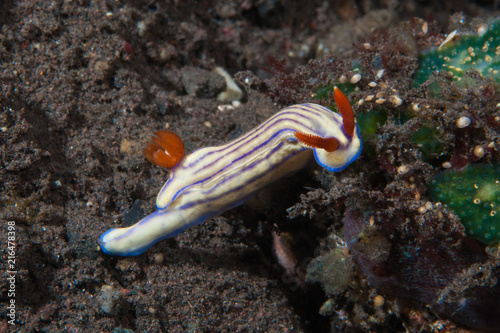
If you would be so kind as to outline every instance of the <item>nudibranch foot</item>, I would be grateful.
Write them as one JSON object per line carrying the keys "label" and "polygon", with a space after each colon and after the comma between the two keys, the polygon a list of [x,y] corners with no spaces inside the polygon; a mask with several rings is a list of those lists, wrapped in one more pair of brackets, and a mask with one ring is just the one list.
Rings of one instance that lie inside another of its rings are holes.
{"label": "nudibranch foot", "polygon": [[207,218],[221,213],[242,203],[266,185],[296,172],[310,165],[314,158],[323,167],[331,171],[343,170],[359,156],[362,146],[359,130],[355,123],[353,112],[347,98],[335,87],[335,99],[340,111],[340,115],[320,105],[314,104],[304,104],[287,107],[251,131],[230,142],[220,146],[201,148],[184,157],[177,152],[185,150],[170,133],[158,132],[152,142],[144,151],[146,158],[155,164],[167,166],[170,170],[168,179],[159,193],[156,201],[157,211],[131,227],[112,229],[101,236],[99,244],[105,253],[124,256],[140,254],[157,242],[165,238],[174,236],[189,227],[200,223]]}

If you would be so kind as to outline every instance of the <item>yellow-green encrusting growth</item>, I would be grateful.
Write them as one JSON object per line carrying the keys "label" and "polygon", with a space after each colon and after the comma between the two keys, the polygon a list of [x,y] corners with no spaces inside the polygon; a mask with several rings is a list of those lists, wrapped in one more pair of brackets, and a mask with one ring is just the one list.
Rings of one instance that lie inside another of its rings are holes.
{"label": "yellow-green encrusting growth", "polygon": [[441,202],[453,210],[460,218],[469,236],[488,244],[500,243],[500,164],[491,165],[489,164],[473,164],[460,171],[450,170],[445,171],[432,178],[429,188],[429,193],[433,200]]}

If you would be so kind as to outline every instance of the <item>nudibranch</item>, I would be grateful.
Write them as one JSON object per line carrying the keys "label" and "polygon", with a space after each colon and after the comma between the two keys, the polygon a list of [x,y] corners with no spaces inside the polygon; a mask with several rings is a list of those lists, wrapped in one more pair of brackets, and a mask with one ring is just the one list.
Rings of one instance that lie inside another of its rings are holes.
{"label": "nudibranch", "polygon": [[358,158],[362,148],[362,143],[351,105],[345,95],[335,86],[334,95],[340,115],[320,105],[314,104],[293,105],[282,110],[254,129],[234,140],[221,146],[201,148],[184,157],[183,141],[172,132],[159,131],[144,151],[146,158],[155,164],[169,168],[170,173],[168,179],[159,193],[156,202],[157,210],[134,225],[129,227],[112,229],[103,234],[98,241],[101,248],[106,254],[125,256],[131,256],[140,254],[159,241],[176,235],[190,227],[241,204],[266,185],[308,166],[314,159],[323,167],[330,171],[341,171]]}

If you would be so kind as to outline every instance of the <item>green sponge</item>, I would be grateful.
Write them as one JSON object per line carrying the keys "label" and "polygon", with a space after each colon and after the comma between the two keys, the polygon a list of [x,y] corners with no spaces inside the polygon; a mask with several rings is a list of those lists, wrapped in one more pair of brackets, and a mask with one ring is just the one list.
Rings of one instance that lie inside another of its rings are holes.
{"label": "green sponge", "polygon": [[460,171],[452,170],[447,170],[432,178],[429,188],[429,193],[433,200],[441,202],[453,210],[460,218],[469,236],[488,244],[500,243],[500,164],[491,165],[487,164],[473,164]]}
{"label": "green sponge", "polygon": [[418,61],[418,69],[415,74],[414,84],[418,86],[426,81],[432,72],[437,71],[446,71],[452,74],[455,81],[459,81],[462,77],[464,72],[471,69],[477,70],[484,77],[490,77],[500,84],[500,19],[495,22],[485,25],[485,30],[474,35],[469,35],[461,37],[458,42],[450,42],[440,49],[434,50],[420,55]]}

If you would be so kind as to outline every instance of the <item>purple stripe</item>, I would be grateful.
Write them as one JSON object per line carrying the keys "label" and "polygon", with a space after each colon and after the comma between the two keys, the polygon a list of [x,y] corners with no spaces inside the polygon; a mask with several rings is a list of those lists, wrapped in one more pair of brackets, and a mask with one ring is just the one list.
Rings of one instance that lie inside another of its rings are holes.
{"label": "purple stripe", "polygon": [[[275,126],[282,121],[286,121],[294,123],[302,126],[308,130],[316,133],[313,128],[308,127],[297,121],[289,118],[278,118],[278,119],[264,128],[260,132],[259,129],[252,131],[252,134],[256,134],[251,138],[247,138],[249,139],[243,142],[238,146],[234,143],[222,149],[212,151],[202,156],[194,162],[189,166],[183,167],[183,169],[190,167],[194,167],[194,165],[203,160],[210,155],[221,152],[227,149],[232,148],[232,150],[223,154],[221,158],[216,159],[211,163],[203,167],[204,168],[209,167],[218,162],[222,158],[233,153],[250,142],[254,140],[259,136],[263,134],[259,133],[269,131],[269,129]],[[289,130],[294,132],[296,131],[290,128],[286,128],[281,130],[274,134],[271,138],[273,138],[276,134],[281,132],[284,130]],[[267,140],[265,143],[258,146],[259,148],[268,143],[271,140]],[[194,172],[198,172],[202,169],[199,169]],[[257,149],[253,149],[252,152]],[[242,141],[241,139],[237,141]]]}
{"label": "purple stripe", "polygon": [[[275,119],[271,124],[270,122],[273,118],[262,124],[246,135],[239,139],[238,139],[228,146],[217,150],[213,150],[205,154],[193,162],[186,166],[182,166],[182,169],[193,167],[214,153],[219,153],[230,148],[234,148],[230,151],[220,155],[222,155],[222,157],[216,159],[208,165],[203,167],[203,169],[212,166],[227,155],[233,154],[242,147],[252,141],[262,133],[266,131],[283,121],[288,121],[297,124],[314,133],[323,136],[323,133],[319,133],[310,127],[304,125],[298,121],[288,118],[283,118],[284,115],[294,115],[309,121],[310,117],[300,113],[298,113],[297,109],[323,117],[332,119],[337,123],[339,123],[335,116],[327,117],[320,112],[316,112],[311,109],[315,108],[310,104],[304,104],[308,107],[303,107],[302,105],[298,105],[284,109]],[[191,186],[202,183],[210,179],[214,176],[219,174],[236,162],[246,157],[266,145],[280,133],[287,130],[296,131],[289,128],[284,128],[271,136],[270,138],[250,151],[240,156],[231,162],[225,167],[219,170],[213,174],[199,181],[186,186],[178,190],[173,196],[171,202],[175,200],[181,193]],[[175,169],[173,169],[174,174],[169,177],[162,189],[166,189],[167,185],[175,178]],[[332,111],[326,108],[319,106],[322,109],[333,115]],[[294,109],[297,111],[290,111],[284,112],[288,109]],[[201,171],[202,169],[194,171],[194,173]],[[157,207],[160,209],[164,209],[166,207]]]}
{"label": "purple stripe", "polygon": [[[233,146],[237,145],[243,141],[247,140],[247,139],[251,141],[255,139],[255,137],[259,135],[259,132],[266,131],[271,127],[274,126],[281,121],[289,119],[290,118],[286,118],[282,119],[282,115],[295,115],[307,120],[311,118],[295,111],[291,111],[283,112],[288,109],[284,109],[278,113],[270,119],[254,129],[242,137],[232,142],[232,145],[209,152],[190,164],[182,167],[185,168],[189,168],[193,167],[206,157],[215,153],[223,152],[225,150]],[[299,107],[294,107],[296,108],[313,113],[311,110]],[[238,149],[247,142],[244,142],[235,149]],[[274,118],[278,119],[270,123],[270,121]],[[295,122],[302,125],[300,122]],[[307,129],[311,130],[308,126]]]}
{"label": "purple stripe", "polygon": [[[245,187],[251,184],[266,175],[266,173],[260,173],[255,177],[251,179],[244,184],[232,189],[232,190],[223,193],[213,198],[189,203],[179,207],[178,209],[186,209],[195,206],[195,205],[207,203],[216,200],[233,192],[240,191]],[[234,174],[230,177],[225,179],[220,183],[215,186],[210,190],[208,192],[204,192],[204,194],[208,194],[218,188],[219,186],[233,178],[239,176],[243,173],[254,168],[259,164],[266,160],[280,149],[283,143],[281,143],[271,151],[266,157],[255,162],[238,172]],[[279,163],[272,167],[270,170],[273,170],[285,163],[289,159],[293,157],[299,153],[307,149],[305,148],[301,150],[289,155]],[[255,192],[247,194],[250,196]],[[261,190],[259,188],[254,191]]]}
{"label": "purple stripe", "polygon": [[[287,131],[292,131],[288,127],[273,134],[270,138],[259,145],[255,147],[250,151],[240,156],[216,172],[203,179],[196,182],[190,184],[180,189],[176,192],[172,198],[171,202],[173,202],[178,196],[182,194],[187,194],[183,192],[188,189],[194,185],[200,184],[207,181],[211,179],[215,176],[219,174],[228,168],[236,162],[246,157],[266,145],[282,132]],[[284,143],[280,143],[275,149],[280,147]],[[210,167],[213,164],[219,160],[217,160],[206,167]],[[236,150],[238,149],[234,149],[231,153]],[[163,207],[159,209],[165,209]]]}

